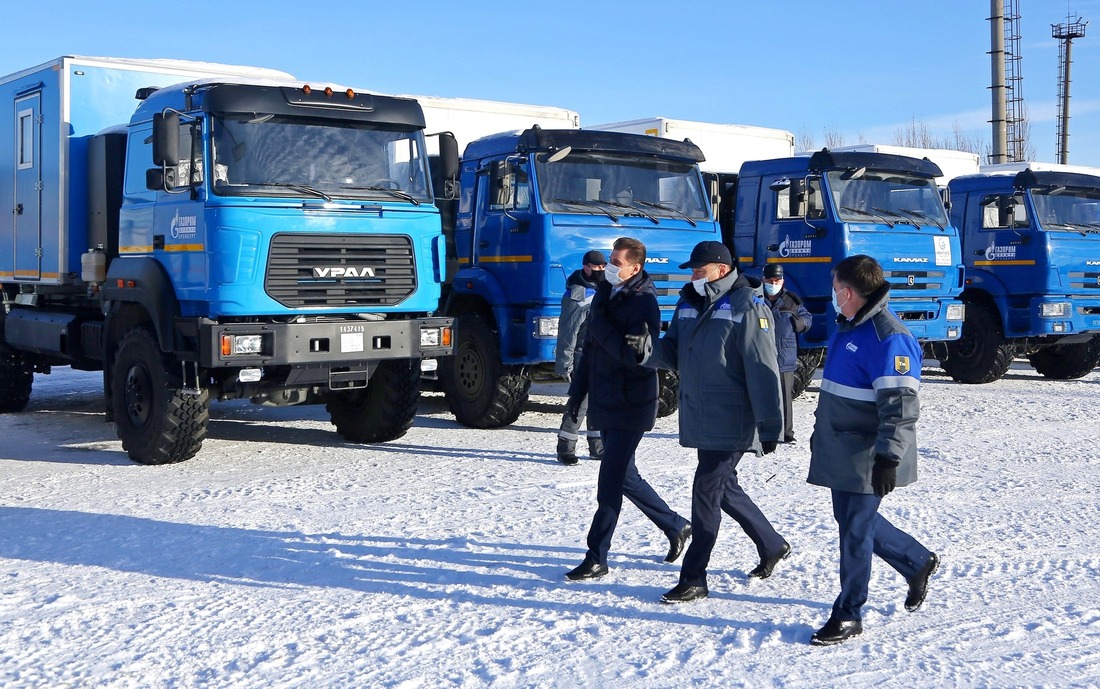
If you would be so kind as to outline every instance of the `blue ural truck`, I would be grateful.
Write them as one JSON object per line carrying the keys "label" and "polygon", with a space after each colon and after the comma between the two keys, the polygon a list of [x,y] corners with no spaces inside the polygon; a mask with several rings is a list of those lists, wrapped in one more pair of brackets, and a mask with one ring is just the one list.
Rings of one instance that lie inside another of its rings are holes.
{"label": "blue ural truck", "polygon": [[1000,379],[1016,356],[1026,356],[1037,371],[1050,379],[1078,379],[1099,365],[1100,355],[1100,170],[1034,163],[985,166],[980,174],[957,177],[950,182],[952,222],[961,230],[966,279],[962,298],[966,304],[966,320],[961,339],[948,344],[944,370],[956,380],[969,383],[985,383]]}
{"label": "blue ural truck", "polygon": [[[444,312],[455,319],[454,355],[440,360],[439,381],[458,422],[475,427],[498,427],[514,422],[526,403],[534,370],[553,362],[560,303],[568,274],[580,266],[583,253],[594,248],[609,252],[616,237],[632,236],[647,244],[646,269],[656,282],[664,320],[669,320],[680,290],[691,274],[678,269],[697,241],[720,238],[697,164],[704,158],[695,144],[625,133],[532,127],[526,130],[489,136],[469,143],[463,155],[452,242],[457,268],[446,291]],[[676,409],[676,388],[667,373],[662,389],[662,408],[667,414]]]}
{"label": "blue ural truck", "polygon": [[[0,213],[0,284],[4,308],[0,316],[0,412],[17,412],[28,404],[34,375],[58,366],[103,372],[106,414],[132,460],[148,465],[185,461],[201,449],[211,400],[243,398],[267,405],[325,403],[338,433],[354,442],[380,442],[403,436],[416,414],[421,357],[450,353],[450,319],[433,315],[438,308],[444,255],[439,214],[433,203],[420,106],[414,101],[270,78],[270,73],[198,63],[65,57],[0,79],[0,204],[11,212]],[[455,154],[442,167],[457,168]]]}
{"label": "blue ural truck", "polygon": [[871,255],[879,261],[891,286],[890,307],[921,342],[932,348],[960,338],[965,310],[959,298],[963,284],[963,267],[958,233],[949,221],[935,178],[941,175],[938,165],[926,159],[872,152],[836,152],[825,149],[810,155],[744,163],[736,180],[720,176],[723,230],[747,273],[759,273],[768,262],[783,265],[787,287],[801,296],[814,317],[811,329],[800,335],[799,387],[804,390],[837,322],[831,302],[831,268],[845,257],[857,254]]}

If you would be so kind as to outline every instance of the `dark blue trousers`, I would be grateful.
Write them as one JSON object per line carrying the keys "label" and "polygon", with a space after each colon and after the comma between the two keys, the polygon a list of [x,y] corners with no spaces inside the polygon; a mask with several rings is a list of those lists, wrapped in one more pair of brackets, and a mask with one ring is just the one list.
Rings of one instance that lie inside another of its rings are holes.
{"label": "dark blue trousers", "polygon": [[604,453],[598,476],[597,499],[598,506],[587,537],[587,559],[606,564],[612,536],[617,525],[624,495],[669,537],[675,536],[689,522],[673,510],[640,475],[635,465],[635,451],[645,431],[602,430],[601,435],[604,446]]}
{"label": "dark blue trousers", "polygon": [[861,609],[868,597],[868,588],[873,554],[879,556],[908,580],[917,574],[931,556],[931,552],[908,534],[900,530],[877,512],[882,499],[874,495],[832,490],[833,513],[839,529],[841,591],[833,606],[833,617],[842,620],[861,620]]}
{"label": "dark blue trousers", "polygon": [[718,533],[723,511],[730,515],[741,527],[754,543],[761,558],[778,553],[785,541],[775,530],[762,512],[739,485],[736,468],[744,453],[740,452],[704,450],[698,451],[698,465],[693,482],[692,503],[692,539],[685,554],[680,575],[680,584],[699,586],[706,584],[706,570]]}

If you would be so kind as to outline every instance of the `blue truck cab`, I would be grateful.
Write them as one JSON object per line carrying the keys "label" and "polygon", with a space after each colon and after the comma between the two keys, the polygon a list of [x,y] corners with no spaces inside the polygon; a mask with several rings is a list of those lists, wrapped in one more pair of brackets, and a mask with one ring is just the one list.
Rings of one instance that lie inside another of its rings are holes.
{"label": "blue truck cab", "polygon": [[[657,285],[663,321],[668,322],[683,284],[690,279],[690,271],[677,269],[698,241],[720,239],[698,166],[703,154],[695,144],[639,135],[589,130],[535,128],[493,135],[470,142],[463,154],[452,249],[455,269],[445,290],[444,312],[455,319],[454,356],[441,360],[439,377],[450,407],[460,422],[473,427],[497,427],[512,423],[524,409],[534,370],[554,361],[560,305],[569,273],[580,267],[583,253],[594,248],[609,253],[616,237],[631,236],[647,245],[646,269]],[[675,387],[662,385],[664,408],[675,411]]]}
{"label": "blue truck cab", "polygon": [[966,278],[962,299],[966,302],[966,321],[962,339],[950,344],[943,367],[956,380],[975,384],[995,381],[1005,373],[1015,356],[1026,356],[1039,374],[1056,379],[1079,378],[1095,368],[1100,360],[1100,230],[1100,170],[1034,163],[985,166],[980,174],[956,177],[950,184],[952,222],[961,229]]}
{"label": "blue truck cab", "polygon": [[10,145],[0,150],[0,187],[15,212],[0,218],[0,240],[15,248],[0,260],[0,282],[4,303],[0,357],[0,409],[18,412],[28,401],[34,372],[48,373],[53,365],[103,371],[107,419],[115,422],[123,447],[135,461],[154,465],[185,460],[197,453],[207,430],[209,400],[244,398],[267,405],[325,403],[338,433],[355,442],[378,442],[402,436],[416,415],[421,358],[450,353],[450,319],[437,316],[443,273],[443,238],[424,151],[423,114],[416,101],[286,80],[258,79],[217,66],[169,61],[134,61],[68,57],[0,80],[0,99],[10,103],[0,127]]}
{"label": "blue truck cab", "polygon": [[808,352],[823,350],[836,325],[836,315],[831,303],[832,267],[848,255],[867,254],[879,261],[891,286],[890,307],[919,340],[930,344],[959,338],[965,311],[958,297],[962,289],[963,271],[958,233],[949,221],[935,179],[941,172],[934,163],[905,156],[872,152],[833,152],[826,149],[811,155],[743,163],[737,182],[735,206],[732,211],[733,242],[741,267],[749,273],[759,273],[768,262],[783,265],[787,287],[801,296],[814,317],[811,329],[800,335],[799,348]]}

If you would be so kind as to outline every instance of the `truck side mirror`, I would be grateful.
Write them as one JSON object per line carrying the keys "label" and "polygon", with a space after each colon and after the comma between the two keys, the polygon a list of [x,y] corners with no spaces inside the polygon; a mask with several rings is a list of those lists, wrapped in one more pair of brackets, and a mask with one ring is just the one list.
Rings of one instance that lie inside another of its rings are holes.
{"label": "truck side mirror", "polygon": [[460,161],[457,141],[454,135],[450,132],[443,132],[438,135],[439,153],[441,161],[442,172],[445,179],[456,179],[460,172]]}
{"label": "truck side mirror", "polygon": [[153,163],[158,166],[167,167],[176,166],[179,162],[179,114],[174,112],[154,113],[153,120]]}
{"label": "truck side mirror", "polygon": [[176,167],[161,168],[149,168],[146,172],[146,188],[150,190],[172,192],[176,187]]}

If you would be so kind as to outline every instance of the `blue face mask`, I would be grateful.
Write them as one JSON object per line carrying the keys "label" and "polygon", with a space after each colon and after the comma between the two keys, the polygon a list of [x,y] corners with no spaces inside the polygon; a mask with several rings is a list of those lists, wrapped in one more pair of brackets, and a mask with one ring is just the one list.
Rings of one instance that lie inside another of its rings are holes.
{"label": "blue face mask", "polygon": [[[837,294],[836,290],[831,293],[832,304],[835,311],[838,315],[843,315],[841,309],[843,305],[839,303]],[[845,305],[850,299],[850,295],[848,300],[847,298],[844,303]]]}
{"label": "blue face mask", "polygon": [[764,290],[766,294],[770,296],[774,296],[778,294],[782,289],[782,284],[764,283]]}

